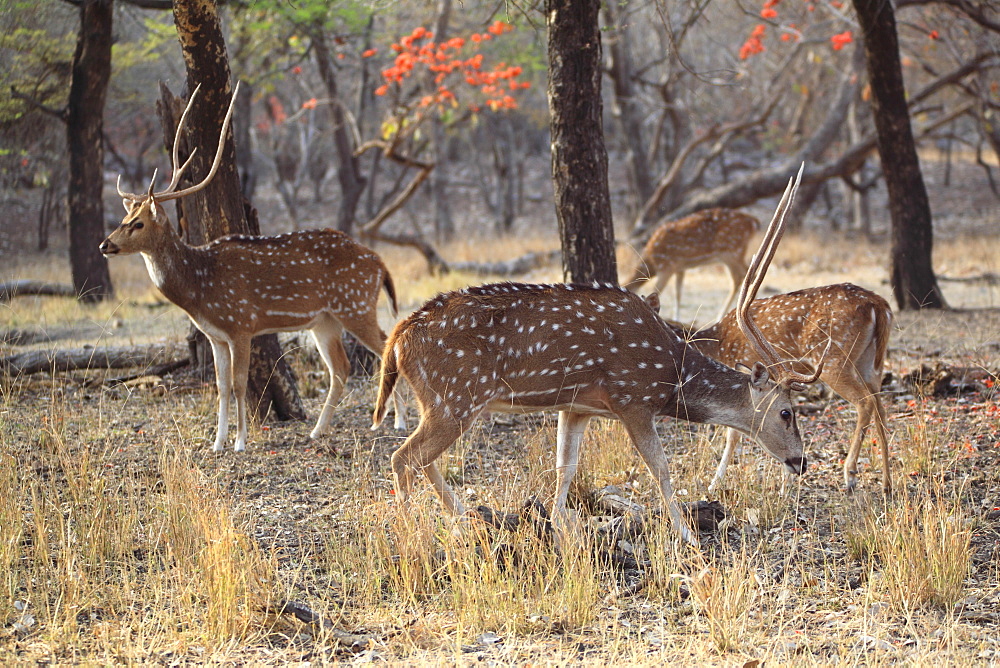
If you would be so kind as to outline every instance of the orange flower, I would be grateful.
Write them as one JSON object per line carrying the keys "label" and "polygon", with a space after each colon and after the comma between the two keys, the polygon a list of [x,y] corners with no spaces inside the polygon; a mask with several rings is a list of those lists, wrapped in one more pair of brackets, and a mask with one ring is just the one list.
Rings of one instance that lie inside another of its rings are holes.
{"label": "orange flower", "polygon": [[307,109],[316,109],[318,102],[316,98],[312,98],[302,103],[302,108]]}
{"label": "orange flower", "polygon": [[292,68],[292,70],[293,74],[298,75],[302,73],[302,69],[301,66],[296,66]]}
{"label": "orange flower", "polygon": [[383,85],[375,89],[374,94],[377,96],[384,96],[388,91],[388,85]]}
{"label": "orange flower", "polygon": [[500,20],[497,20],[487,29],[489,33],[495,35],[499,35],[507,31],[512,30],[512,26]]}
{"label": "orange flower", "polygon": [[367,58],[373,56],[379,51],[375,48],[369,48],[362,53],[362,58]]}
{"label": "orange flower", "polygon": [[937,30],[933,30],[929,33],[928,37],[933,40],[935,40],[939,39],[939,33]]}
{"label": "orange flower", "polygon": [[770,7],[766,7],[760,12],[760,16],[765,19],[769,19],[776,18],[778,15],[774,9]]}
{"label": "orange flower", "polygon": [[835,35],[830,38],[832,44],[832,48],[836,51],[838,51],[848,44],[853,42],[852,32],[849,30]]}

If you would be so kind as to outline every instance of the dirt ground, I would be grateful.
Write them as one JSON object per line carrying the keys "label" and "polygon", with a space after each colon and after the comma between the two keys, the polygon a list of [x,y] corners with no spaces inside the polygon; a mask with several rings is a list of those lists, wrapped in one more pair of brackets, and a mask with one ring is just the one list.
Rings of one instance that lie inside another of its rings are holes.
{"label": "dirt ground", "polygon": [[[720,500],[731,523],[701,536],[707,554],[754,533],[772,547],[761,569],[778,585],[813,591],[813,600],[796,593],[794,637],[775,632],[764,642],[767,656],[779,662],[842,663],[920,662],[939,643],[965,646],[941,657],[972,657],[986,664],[1000,660],[998,559],[1000,555],[1000,389],[1000,291],[986,280],[942,283],[953,310],[897,313],[883,387],[898,497],[920,503],[937,484],[959,495],[972,528],[970,569],[962,604],[946,611],[893,612],[872,598],[871,570],[855,556],[844,529],[866,508],[883,505],[875,448],[862,452],[860,491],[849,498],[842,490],[841,466],[855,413],[845,401],[815,391],[800,398],[800,422],[811,464],[787,502],[756,499],[727,490],[710,498],[705,489],[723,440],[715,431],[665,419],[659,426],[682,501]],[[660,653],[646,631],[653,613],[643,592],[622,593],[644,573],[640,566],[609,570],[602,579],[606,601],[587,628],[490,640],[482,629],[462,641],[460,652],[445,643],[398,650],[399,637],[409,634],[420,609],[401,610],[396,617],[374,616],[344,600],[323,565],[323,555],[358,536],[357,508],[392,498],[388,457],[401,440],[388,421],[371,432],[372,380],[355,377],[326,437],[310,441],[311,423],[268,423],[253,429],[247,453],[211,453],[216,401],[213,386],[182,373],[115,384],[82,372],[35,376],[6,384],[2,420],[11,432],[18,466],[38,470],[48,466],[37,445],[50,420],[67,420],[71,447],[96,453],[106,471],[155,481],[165,448],[189,451],[193,463],[223,492],[257,544],[278,558],[292,598],[322,609],[339,606],[338,625],[372,641],[362,653],[276,633],[260,645],[232,650],[224,660],[237,663],[306,662],[387,660],[391,662],[600,663],[622,657],[602,641],[604,625],[633,625],[630,641],[647,647],[649,662],[684,658]],[[554,417],[496,415],[475,428],[448,457],[444,467],[471,506],[481,503],[512,514],[533,494],[545,499],[548,490],[520,488],[537,441],[554,440]],[[101,319],[66,321],[30,297],[0,308],[0,330],[46,331],[48,339],[32,345],[58,347],[82,341],[143,341],[153,330],[157,339],[184,336],[184,316],[140,296],[141,305]],[[885,251],[883,246],[851,241],[815,253],[799,250],[776,266],[768,283],[775,291],[849,279],[886,294],[884,266],[870,258]],[[944,237],[957,239],[954,251],[943,250],[945,275],[964,279],[997,270],[972,259],[965,242],[994,259],[1000,247],[996,233],[982,234],[982,222],[999,210],[977,202],[964,232],[952,215],[946,216]],[[624,472],[591,471],[572,496],[582,515],[590,515],[593,493],[609,484],[625,486],[633,503],[656,506],[652,486],[637,457]],[[308,350],[292,355],[311,421],[316,416],[325,383],[316,354]],[[765,495],[777,497],[778,467],[748,446],[733,471],[736,480],[756,480]],[[726,283],[710,272],[689,278],[687,316],[697,317],[697,303],[725,293]],[[11,634],[0,642],[22,660],[59,661],[27,638]],[[27,268],[52,266],[45,258],[11,258],[12,229],[6,228],[0,253],[27,278]],[[199,663],[198,654],[155,658],[159,663]],[[943,618],[949,623],[949,639],[934,639]],[[434,499],[423,499],[422,510],[441,513]],[[811,246],[815,239],[807,234],[790,245]],[[723,654],[712,661],[731,662],[744,656]],[[0,356],[30,347],[5,345]],[[657,601],[657,616],[674,604]],[[420,295],[409,293],[410,308],[420,301]],[[44,270],[64,277],[62,268]]]}

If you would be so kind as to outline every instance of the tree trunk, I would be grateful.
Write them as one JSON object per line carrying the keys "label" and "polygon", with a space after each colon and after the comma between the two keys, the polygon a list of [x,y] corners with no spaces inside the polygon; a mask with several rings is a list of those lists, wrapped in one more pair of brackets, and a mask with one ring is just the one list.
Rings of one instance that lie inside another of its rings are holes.
{"label": "tree trunk", "polygon": [[80,5],[81,24],[72,64],[72,72],[66,117],[69,160],[68,198],[71,272],[74,286],[82,301],[95,302],[111,297],[113,290],[107,262],[97,248],[105,235],[103,200],[103,114],[108,83],[110,77],[113,16],[113,0],[90,0]]}
{"label": "tree trunk", "polygon": [[872,107],[877,135],[877,144],[888,191],[892,236],[890,282],[899,309],[941,308],[945,305],[932,266],[933,231],[929,203],[912,134],[899,56],[895,18],[892,4],[886,0],[853,0],[859,23],[863,32],[868,74],[872,92]]}
{"label": "tree trunk", "polygon": [[564,276],[572,282],[617,282],[613,224],[611,214],[607,159],[602,126],[601,69],[601,44],[598,20],[600,4],[597,0],[546,0],[546,18],[548,38],[548,89],[554,198],[563,251]]}
{"label": "tree trunk", "polygon": [[[437,243],[453,239],[455,232],[455,227],[448,196],[449,173],[447,155],[447,139],[441,117],[435,116],[430,119],[430,134],[432,142],[433,160],[436,166],[430,177],[431,193],[434,212],[434,224]],[[447,39],[452,6],[452,0],[437,0],[434,30],[434,40],[440,44]],[[436,85],[428,74],[425,86],[433,91]]]}
{"label": "tree trunk", "polygon": [[622,8],[615,2],[607,2],[604,8],[613,31],[608,47],[610,58],[609,74],[612,83],[613,97],[613,114],[618,122],[623,141],[626,147],[628,168],[632,187],[638,201],[630,207],[630,218],[653,193],[654,185],[646,154],[648,144],[644,138],[642,123],[642,112],[634,91],[631,52],[627,33],[628,28],[620,15]]}
{"label": "tree trunk", "polygon": [[[217,147],[218,136],[232,92],[228,57],[214,0],[174,0],[174,18],[186,66],[189,91],[201,83],[197,101],[189,114],[181,147],[187,155],[196,146],[198,151],[187,173],[187,178],[195,182],[200,181],[208,172]],[[233,233],[260,234],[256,213],[242,197],[235,157],[235,150],[230,131],[218,172],[206,188],[178,202],[179,219],[190,243],[199,244]],[[301,419],[305,416],[290,367],[285,363],[276,334],[255,337],[252,344],[247,401],[255,418],[260,419],[273,410],[278,419]],[[162,103],[161,120],[169,120],[169,131],[165,126],[165,140],[171,142],[181,105],[161,84]],[[201,336],[198,353],[191,361],[211,359],[210,346]]]}
{"label": "tree trunk", "polygon": [[356,211],[366,185],[366,180],[361,173],[359,165],[359,157],[354,154],[355,145],[348,126],[348,116],[344,111],[344,101],[339,97],[336,75],[332,65],[332,58],[321,27],[316,25],[312,35],[312,41],[319,70],[331,102],[330,107],[333,130],[333,138],[338,160],[337,174],[342,193],[337,219],[337,229],[346,233],[351,233],[356,216]]}

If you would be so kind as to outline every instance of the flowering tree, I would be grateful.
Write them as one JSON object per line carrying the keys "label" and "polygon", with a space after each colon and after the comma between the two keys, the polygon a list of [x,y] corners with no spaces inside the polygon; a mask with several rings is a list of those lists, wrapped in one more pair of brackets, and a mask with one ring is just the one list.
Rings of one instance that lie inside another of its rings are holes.
{"label": "flowering tree", "polygon": [[[853,0],[856,20],[865,36],[863,44],[869,79],[872,109],[877,132],[877,145],[889,194],[892,234],[890,278],[897,304],[902,309],[939,308],[945,305],[933,271],[931,256],[933,238],[929,203],[917,156],[903,81],[894,13],[892,5],[881,0]],[[761,18],[772,22],[781,33],[783,42],[802,39],[802,29],[795,23],[782,20],[779,11],[781,0],[765,0],[760,12]],[[745,60],[766,50],[767,25],[759,22],[739,50],[740,59]],[[832,51],[839,51],[854,41],[852,28],[830,35],[829,41]],[[830,0],[825,6],[835,18],[845,23],[854,23],[845,13],[845,2]],[[830,22],[816,22],[817,30],[829,31]],[[817,3],[808,2],[805,7],[807,15],[815,12]],[[938,39],[935,31],[929,37]]]}
{"label": "flowering tree", "polygon": [[[395,163],[418,170],[407,185],[369,221],[360,228],[363,235],[415,246],[423,251],[432,265],[443,264],[427,245],[412,237],[389,237],[379,232],[381,225],[412,196],[434,169],[434,163],[418,159],[422,148],[421,126],[433,117],[448,126],[466,122],[485,110],[496,112],[517,109],[517,93],[530,87],[530,82],[521,80],[522,67],[502,62],[490,64],[480,49],[484,43],[514,30],[511,24],[497,20],[484,31],[436,42],[432,32],[421,26],[390,45],[389,51],[395,54],[390,65],[381,71],[382,82],[373,93],[389,102],[389,112],[381,125],[379,137],[362,143],[356,155],[375,148]],[[371,47],[362,53],[363,58],[375,58],[380,50]]]}

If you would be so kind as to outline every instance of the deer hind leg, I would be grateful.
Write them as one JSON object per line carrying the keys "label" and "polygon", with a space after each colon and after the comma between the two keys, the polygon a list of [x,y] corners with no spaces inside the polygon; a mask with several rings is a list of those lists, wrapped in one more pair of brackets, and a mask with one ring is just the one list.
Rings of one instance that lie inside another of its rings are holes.
{"label": "deer hind leg", "polygon": [[310,330],[318,349],[320,355],[329,372],[329,389],[316,425],[310,434],[310,438],[317,438],[326,431],[332,418],[332,414],[342,395],[350,370],[350,363],[343,346],[341,337],[343,329],[342,325],[331,316],[323,319]]}
{"label": "deer hind leg", "polygon": [[731,277],[732,286],[729,294],[716,320],[721,320],[730,310],[739,290],[739,287],[748,269],[747,264],[740,258],[738,259],[732,259],[726,262],[725,265]]}
{"label": "deer hind leg", "polygon": [[618,414],[622,421],[633,443],[653,477],[657,480],[664,503],[669,513],[675,530],[683,540],[694,546],[700,545],[697,536],[690,530],[682,516],[670,481],[668,458],[664,452],[651,415],[644,411],[631,414]]}
{"label": "deer hind leg", "polygon": [[229,344],[232,362],[233,393],[236,399],[237,413],[237,437],[234,447],[234,451],[241,452],[245,450],[247,441],[247,400],[246,395],[248,380],[250,356],[250,337],[231,340]]}
{"label": "deer hind leg", "polygon": [[230,402],[233,388],[232,366],[230,352],[230,346],[225,340],[209,338],[213,353],[219,399],[217,434],[212,450],[218,452],[224,449],[228,436]]}
{"label": "deer hind leg", "polygon": [[844,465],[844,473],[845,487],[848,492],[852,492],[857,486],[857,464],[864,439],[864,432],[869,423],[874,423],[875,431],[881,454],[883,469],[882,481],[883,489],[886,493],[891,493],[891,470],[885,426],[885,410],[876,394],[870,394],[858,400],[855,404],[858,415],[857,424]]}
{"label": "deer hind leg", "polygon": [[740,440],[741,435],[739,431],[731,428],[727,428],[726,439],[726,445],[714,477],[708,488],[708,492],[712,494],[716,493],[722,482],[728,466],[730,463]]}
{"label": "deer hind leg", "polygon": [[415,476],[418,471],[423,472],[433,486],[446,510],[455,517],[465,513],[465,508],[436,466],[434,462],[464,431],[463,425],[453,418],[436,413],[424,411],[416,429],[392,455],[391,464],[394,474],[397,497],[401,503],[407,503],[412,494]]}
{"label": "deer hind leg", "polygon": [[[374,310],[370,310],[362,316],[345,324],[346,328],[354,335],[361,344],[381,359],[387,338],[383,330],[379,327]],[[393,391],[393,401],[395,412],[394,429],[403,430],[407,429],[406,418],[406,407],[403,395],[403,382],[397,382]]]}

